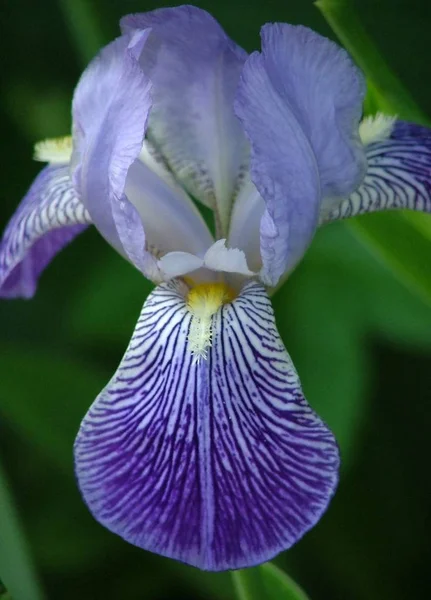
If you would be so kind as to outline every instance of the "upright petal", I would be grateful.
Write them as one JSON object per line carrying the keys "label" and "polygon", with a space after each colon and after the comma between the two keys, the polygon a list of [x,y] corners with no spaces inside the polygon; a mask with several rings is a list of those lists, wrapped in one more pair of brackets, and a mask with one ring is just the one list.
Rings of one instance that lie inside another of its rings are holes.
{"label": "upright petal", "polygon": [[261,250],[264,282],[274,286],[284,272],[293,268],[310,242],[317,224],[320,201],[325,197],[340,198],[354,190],[362,180],[365,168],[365,161],[358,133],[358,127],[364,91],[364,80],[344,51],[328,40],[303,27],[275,24],[262,28],[262,52],[251,55],[245,66],[239,87],[236,102],[236,112],[242,121],[252,147],[251,166],[252,179],[267,205],[261,224]]}
{"label": "upright petal", "polygon": [[89,508],[101,523],[135,545],[207,570],[221,570],[251,566],[267,560],[294,543],[317,522],[326,508],[337,484],[338,452],[333,436],[304,400],[295,369],[278,335],[270,302],[262,286],[252,283],[247,285],[236,300],[224,306],[214,317],[212,343],[207,360],[193,361],[188,338],[192,316],[186,305],[184,284],[172,282],[158,287],[147,299],[128,349],[116,374],[94,403],[81,426],[75,446],[76,469],[80,487]]}
{"label": "upright petal", "polygon": [[248,264],[253,271],[260,272],[262,265],[260,242],[260,229],[261,221],[265,211],[265,202],[252,181],[249,174],[247,174],[237,196],[233,207],[228,238],[228,242],[231,247],[237,247],[244,251]]}
{"label": "upright petal", "polygon": [[174,251],[180,251],[203,255],[208,247],[213,243],[213,238],[202,216],[193,202],[184,190],[168,173],[164,174],[161,171],[162,166],[149,161],[147,156],[144,163],[142,160],[135,161],[130,167],[126,182],[125,192],[129,200],[138,211],[144,227],[147,246],[154,249],[158,256]]}
{"label": "upright petal", "polygon": [[0,297],[31,297],[35,292],[39,275],[54,256],[59,251],[91,222],[90,216],[74,192],[69,175],[69,165],[45,167],[35,180],[13,216],[6,229],[0,245]]}
{"label": "upright petal", "polygon": [[138,59],[149,34],[148,30],[119,38],[104,48],[84,72],[76,89],[73,101],[74,137],[73,178],[77,189],[96,226],[108,241],[120,252],[127,255],[132,262],[149,277],[157,279],[155,260],[145,249],[145,235],[138,211],[129,201],[124,192],[129,168],[139,155],[144,139],[148,114],[151,106],[150,83],[139,64]]}
{"label": "upright petal", "polygon": [[234,114],[233,103],[240,73],[247,54],[229,39],[216,21],[205,11],[189,5],[173,8],[165,8],[146,13],[127,16],[121,20],[122,31],[151,28],[152,32],[140,60],[144,71],[154,84],[153,93],[154,104],[149,120],[149,135],[158,146],[174,171],[192,194],[211,207],[216,208],[221,234],[227,230],[230,207],[238,176],[247,154],[247,145],[240,124]]}
{"label": "upright petal", "polygon": [[329,207],[323,206],[320,219],[322,223],[355,216],[360,214],[382,210],[397,209],[409,209],[427,212],[431,212],[431,129],[421,126],[397,120],[387,138],[370,144],[366,148],[368,167],[365,179],[360,187],[347,198],[342,200],[335,206]]}

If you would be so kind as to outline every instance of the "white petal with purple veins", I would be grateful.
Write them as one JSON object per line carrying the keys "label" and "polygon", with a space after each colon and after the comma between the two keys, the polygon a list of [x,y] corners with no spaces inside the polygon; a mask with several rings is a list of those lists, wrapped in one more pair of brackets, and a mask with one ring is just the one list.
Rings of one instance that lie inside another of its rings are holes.
{"label": "white petal with purple veins", "polygon": [[293,544],[320,518],[335,490],[339,463],[338,451],[332,434],[310,408],[303,396],[297,374],[277,332],[270,302],[261,285],[253,283],[247,285],[236,300],[223,306],[213,317],[212,340],[206,360],[194,361],[187,339],[193,317],[185,302],[185,285],[174,281],[157,287],[147,300],[128,349],[115,376],[96,400],[82,423],[75,446],[76,471],[82,493],[91,511],[101,523],[135,545],[208,570],[219,570],[251,566],[267,560]]}
{"label": "white petal with purple veins", "polygon": [[388,139],[377,141],[367,146],[366,151],[368,166],[366,176],[361,186],[348,198],[339,202],[336,206],[329,210],[324,207],[320,219],[320,223],[351,217],[361,214],[383,210],[400,209],[408,209],[426,212],[431,212],[431,130],[425,127],[400,121],[396,122]]}
{"label": "white petal with purple veins", "polygon": [[6,229],[0,245],[0,297],[31,297],[35,292],[38,278],[41,272],[56,254],[91,222],[90,216],[76,195],[69,176],[69,165],[49,166],[43,169],[32,185],[13,216]]}

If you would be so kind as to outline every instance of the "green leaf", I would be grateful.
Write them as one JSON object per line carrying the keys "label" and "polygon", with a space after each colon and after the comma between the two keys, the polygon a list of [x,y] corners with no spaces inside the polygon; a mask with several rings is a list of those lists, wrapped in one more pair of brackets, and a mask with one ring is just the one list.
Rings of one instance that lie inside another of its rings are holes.
{"label": "green leaf", "polygon": [[5,586],[15,600],[43,600],[43,594],[40,587],[32,564],[27,546],[11,496],[5,476],[0,467],[0,573]]}
{"label": "green leaf", "polygon": [[[316,269],[326,269],[330,274],[334,269],[338,271],[345,287],[347,301],[357,306],[356,318],[365,324],[367,336],[383,335],[391,341],[416,348],[429,349],[431,345],[431,307],[396,278],[393,272],[384,262],[375,260],[375,255],[370,247],[363,244],[360,237],[356,236],[346,222],[339,222],[319,231],[306,260],[313,263]],[[416,216],[423,216],[416,213],[407,213]],[[317,285],[314,293],[318,295]]]}
{"label": "green leaf", "polygon": [[266,563],[261,566],[245,570],[233,571],[232,576],[237,597],[238,600],[309,600],[305,593],[289,576],[274,565],[270,563]]}
{"label": "green leaf", "polygon": [[78,342],[102,342],[106,344],[119,343],[125,348],[133,331],[144,301],[153,287],[152,283],[145,279],[140,272],[125,261],[123,257],[109,250],[104,258],[103,266],[95,265],[94,271],[88,275],[71,301],[66,325],[69,335]]}
{"label": "green leaf", "polygon": [[321,11],[332,28],[342,43],[349,52],[366,75],[368,84],[371,87],[374,99],[381,111],[398,114],[402,118],[426,124],[429,120],[400,81],[392,71],[383,57],[381,52],[367,33],[351,0],[319,0],[314,3]]}
{"label": "green leaf", "polygon": [[398,277],[407,287],[421,296],[423,300],[431,304],[431,239],[420,230],[418,226],[395,213],[376,213],[376,214],[359,217],[349,222],[349,226],[368,247],[373,250],[377,258],[385,262],[396,273]]}
{"label": "green leaf", "polygon": [[[396,114],[404,119],[424,124],[429,124],[429,120],[408,91],[390,68],[379,49],[367,33],[351,0],[317,0],[316,5],[321,11],[343,44],[364,72],[367,78],[368,90],[366,109],[370,112],[382,111],[391,114]],[[355,219],[348,223],[352,229],[374,252],[382,260],[386,263],[403,282],[427,301],[431,303],[431,285],[429,261],[425,258],[431,256],[431,234],[423,235],[423,230],[426,220],[407,216],[402,213],[397,214],[373,215],[366,219]],[[428,217],[427,228],[431,231],[431,222]]]}
{"label": "green leaf", "polygon": [[39,349],[24,348],[10,344],[0,346],[2,370],[0,397],[0,414],[10,422],[16,430],[38,446],[62,467],[71,467],[73,442],[81,420],[91,404],[108,380],[109,374],[105,375],[73,360]]}
{"label": "green leaf", "polygon": [[401,215],[404,221],[405,221],[422,233],[422,235],[429,239],[431,242],[431,216],[427,214],[418,212],[410,211],[404,211]]}

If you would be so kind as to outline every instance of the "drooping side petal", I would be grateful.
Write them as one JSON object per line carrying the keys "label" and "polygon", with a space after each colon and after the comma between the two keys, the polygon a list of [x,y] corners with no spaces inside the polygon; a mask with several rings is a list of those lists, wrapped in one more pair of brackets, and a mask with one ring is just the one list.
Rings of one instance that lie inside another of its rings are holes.
{"label": "drooping side petal", "polygon": [[154,83],[152,94],[154,103],[149,120],[149,134],[167,159],[172,169],[193,195],[203,202],[217,210],[222,231],[226,232],[232,198],[237,182],[238,175],[247,155],[247,145],[241,126],[233,111],[233,101],[240,73],[247,55],[229,39],[216,21],[205,11],[191,6],[165,8],[146,13],[126,16],[121,22],[122,30],[126,32],[151,28],[152,32],[140,60],[144,71]]}
{"label": "drooping side petal", "polygon": [[320,203],[323,197],[340,198],[354,190],[362,180],[365,169],[365,160],[358,133],[358,127],[364,91],[363,79],[344,51],[328,40],[303,27],[275,24],[262,28],[262,53],[255,53],[247,60],[239,86],[235,108],[252,146],[251,165],[252,180],[266,203],[266,209],[261,222],[261,249],[264,282],[274,286],[284,272],[293,268],[310,242],[316,228]]}
{"label": "drooping side petal", "polygon": [[140,66],[138,60],[149,34],[148,30],[119,38],[104,48],[86,69],[75,91],[73,102],[74,141],[73,168],[73,180],[83,202],[100,232],[120,253],[124,254],[149,278],[157,279],[155,260],[145,249],[145,234],[139,213],[124,193],[129,168],[139,155],[144,139],[148,114],[151,106],[150,82]]}
{"label": "drooping side petal", "polygon": [[317,522],[326,508],[336,486],[339,461],[337,448],[332,434],[310,408],[303,396],[297,374],[277,332],[270,302],[262,285],[249,283],[234,302],[226,305],[214,316],[212,342],[207,360],[194,361],[189,348],[188,334],[192,317],[185,304],[183,284],[172,282],[158,287],[148,298],[128,349],[116,374],[91,407],[80,428],[75,447],[76,470],[81,490],[90,509],[101,523],[135,545],[207,570],[221,570],[251,566],[267,560],[294,543]]}
{"label": "drooping side petal", "polygon": [[431,129],[418,125],[397,121],[388,139],[373,143],[366,147],[366,153],[368,165],[366,176],[362,184],[350,197],[339,202],[337,206],[330,208],[325,207],[321,214],[321,223],[355,216],[364,213],[394,209],[408,209],[426,212],[431,212]]}
{"label": "drooping side petal", "polygon": [[74,192],[69,175],[69,165],[45,167],[35,180],[10,221],[0,244],[0,297],[30,297],[34,295],[39,275],[54,256],[92,221],[90,216]]}

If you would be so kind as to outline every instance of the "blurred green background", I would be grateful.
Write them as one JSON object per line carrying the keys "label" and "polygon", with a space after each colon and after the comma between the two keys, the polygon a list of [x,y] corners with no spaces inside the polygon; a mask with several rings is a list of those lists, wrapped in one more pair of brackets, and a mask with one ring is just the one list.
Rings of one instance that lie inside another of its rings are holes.
{"label": "blurred green background", "polygon": [[[320,230],[304,261],[274,298],[279,329],[298,369],[310,403],[336,432],[344,459],[340,488],[325,517],[298,545],[275,562],[298,580],[313,600],[395,600],[431,597],[430,552],[431,524],[430,441],[431,419],[431,297],[417,294],[398,278],[347,224],[337,223]],[[129,340],[149,285],[93,231],[87,231],[57,258],[43,276],[34,300],[0,302],[0,568],[13,568],[13,553],[26,553],[26,544],[48,599],[223,599],[234,598],[229,574],[207,574],[131,547],[93,521],[81,500],[73,476],[72,446],[77,427],[91,402],[114,371]],[[60,0],[7,0],[2,3],[1,161],[2,171],[0,222],[1,230],[41,166],[31,160],[34,141],[70,132],[70,102],[73,89],[87,60],[101,44],[118,34],[117,19],[129,12],[143,11],[174,3],[122,0],[83,2]],[[380,50],[427,116],[431,118],[431,89],[429,36],[431,9],[425,2],[357,2],[359,16]],[[211,11],[234,39],[248,50],[259,48],[259,26],[271,20],[305,24],[330,37],[335,37],[319,11],[309,0],[209,0],[195,4]],[[25,542],[7,529],[11,521],[10,500],[21,521]],[[431,262],[431,242],[429,255],[413,248],[410,268]],[[363,226],[381,226],[371,217],[362,217]],[[89,10],[98,24],[97,36],[87,18]],[[18,600],[33,600],[26,590]],[[422,227],[431,228],[427,216]]]}

